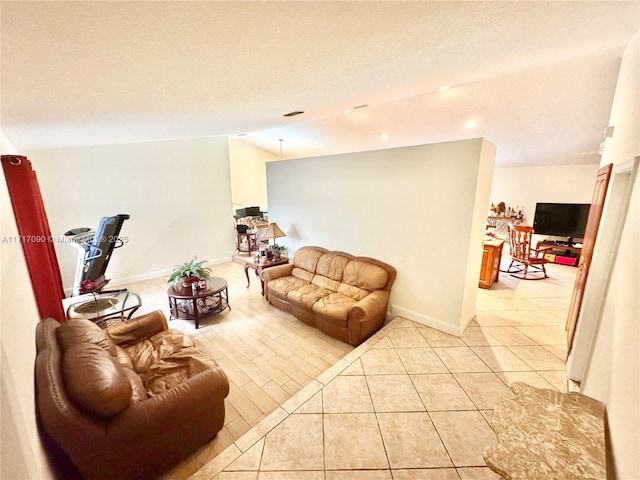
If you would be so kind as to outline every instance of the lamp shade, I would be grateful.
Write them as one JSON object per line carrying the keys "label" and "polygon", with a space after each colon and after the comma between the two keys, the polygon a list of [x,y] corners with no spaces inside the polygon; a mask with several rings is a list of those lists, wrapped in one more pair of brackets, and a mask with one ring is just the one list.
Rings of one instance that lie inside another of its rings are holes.
{"label": "lamp shade", "polygon": [[279,227],[276,223],[271,223],[263,235],[264,240],[265,239],[273,239],[283,237],[287,236],[286,235]]}

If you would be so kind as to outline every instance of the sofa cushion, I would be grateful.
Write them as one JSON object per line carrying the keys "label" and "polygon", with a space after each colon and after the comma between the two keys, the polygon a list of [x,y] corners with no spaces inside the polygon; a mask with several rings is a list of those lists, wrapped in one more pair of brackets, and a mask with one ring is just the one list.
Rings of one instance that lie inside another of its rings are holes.
{"label": "sofa cushion", "polygon": [[115,353],[114,357],[118,363],[124,367],[129,369],[133,369],[133,365],[131,359],[125,350],[120,345],[115,345]]}
{"label": "sofa cushion", "polygon": [[94,344],[99,346],[107,351],[114,356],[116,355],[115,345],[107,333],[97,325],[88,319],[82,318],[67,319],[57,330],[56,334],[58,343],[61,347],[63,352],[72,346],[77,344],[84,343]]}
{"label": "sofa cushion", "polygon": [[283,298],[285,298],[288,294],[291,291],[301,287],[307,285],[309,282],[293,276],[287,276],[278,278],[269,282],[268,286],[270,290]]}
{"label": "sofa cushion", "polygon": [[123,369],[130,384],[132,390],[131,399],[131,404],[144,400],[148,398],[147,390],[143,383],[141,377],[131,368],[125,368]]}
{"label": "sofa cushion", "polygon": [[303,280],[307,282],[311,283],[315,274],[314,273],[297,267],[293,267],[292,272],[291,274],[295,277]]}
{"label": "sofa cushion", "polygon": [[91,343],[79,343],[68,348],[62,357],[62,371],[65,385],[65,389],[72,401],[82,408],[92,413],[103,416],[111,416],[117,414],[129,406],[131,402],[132,388],[123,367],[101,346]]}
{"label": "sofa cushion", "polygon": [[168,329],[168,327],[165,316],[159,309],[155,311],[144,315],[140,317],[131,318],[125,322],[121,322],[106,329],[107,333],[114,343],[124,348],[137,343],[142,340],[147,339],[159,331]]}
{"label": "sofa cushion", "polygon": [[191,339],[178,330],[170,329],[158,333],[139,343],[125,348],[132,361],[135,372],[139,374],[148,396],[154,396],[176,386],[197,374],[210,368],[216,367],[216,363],[197,349]]}
{"label": "sofa cushion", "polygon": [[152,365],[145,373],[141,374],[148,395],[152,397],[177,386],[199,373],[217,366],[215,362],[201,352],[194,346],[181,348],[181,350],[167,357],[160,359]]}
{"label": "sofa cushion", "polygon": [[340,283],[337,289],[338,292],[343,294],[357,301],[361,300],[371,293],[370,292],[361,288],[351,285],[344,283]]}
{"label": "sofa cushion", "polygon": [[330,278],[339,282],[342,280],[344,268],[350,259],[346,257],[332,253],[326,253],[320,257],[317,264],[315,273]]}
{"label": "sofa cushion", "polygon": [[179,330],[171,329],[156,333],[148,339],[124,348],[131,359],[134,369],[137,373],[142,374],[149,370],[153,364],[163,358],[167,357],[183,348],[186,345],[192,345],[191,340],[186,337]]}
{"label": "sofa cushion", "polygon": [[287,295],[287,299],[301,306],[303,306],[309,309],[320,299],[332,293],[332,291],[313,284],[307,284],[291,291]]}
{"label": "sofa cushion", "polygon": [[340,282],[325,276],[317,274],[313,278],[311,283],[320,287],[325,288],[334,292],[339,288]]}
{"label": "sofa cushion", "polygon": [[388,279],[388,272],[383,268],[374,264],[358,260],[350,260],[345,267],[342,280],[345,283],[370,291],[383,289],[387,283]]}
{"label": "sofa cushion", "polygon": [[335,324],[341,327],[346,327],[349,315],[349,310],[356,302],[355,300],[341,293],[335,292],[321,298],[313,304],[312,309],[315,312],[322,315],[327,318],[333,320]]}
{"label": "sofa cushion", "polygon": [[293,262],[294,266],[300,268],[309,272],[315,273],[318,261],[323,254],[323,252],[316,250],[308,248],[303,248],[295,251]]}

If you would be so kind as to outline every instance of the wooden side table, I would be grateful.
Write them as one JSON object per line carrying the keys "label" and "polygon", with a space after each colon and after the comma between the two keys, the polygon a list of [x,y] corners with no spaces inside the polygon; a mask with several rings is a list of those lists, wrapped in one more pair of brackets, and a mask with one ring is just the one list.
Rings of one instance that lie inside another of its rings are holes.
{"label": "wooden side table", "polygon": [[499,279],[500,265],[503,247],[505,240],[498,237],[493,239],[484,241],[483,250],[482,262],[479,283],[479,288],[489,289]]}
{"label": "wooden side table", "polygon": [[247,288],[251,287],[250,286],[250,278],[248,272],[249,268],[254,269],[261,282],[262,295],[264,296],[264,282],[262,276],[262,271],[268,268],[289,263],[289,259],[285,258],[280,259],[271,261],[264,260],[264,261],[257,262],[253,260],[247,260],[244,266],[244,269],[247,280]]}

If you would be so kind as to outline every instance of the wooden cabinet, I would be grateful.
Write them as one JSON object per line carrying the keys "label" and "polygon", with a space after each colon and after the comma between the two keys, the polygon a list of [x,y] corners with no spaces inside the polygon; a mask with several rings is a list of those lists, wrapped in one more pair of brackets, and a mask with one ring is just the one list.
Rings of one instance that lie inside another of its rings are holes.
{"label": "wooden cabinet", "polygon": [[479,283],[479,287],[482,288],[488,289],[499,279],[500,263],[502,255],[502,250],[504,243],[504,239],[492,239],[484,242],[482,260]]}

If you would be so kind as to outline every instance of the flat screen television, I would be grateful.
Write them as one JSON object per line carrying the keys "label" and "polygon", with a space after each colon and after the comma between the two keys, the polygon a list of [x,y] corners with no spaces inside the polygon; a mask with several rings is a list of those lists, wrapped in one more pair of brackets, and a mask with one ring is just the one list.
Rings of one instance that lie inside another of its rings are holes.
{"label": "flat screen television", "polygon": [[246,216],[261,216],[261,212],[260,207],[255,206],[253,207],[245,207]]}
{"label": "flat screen television", "polygon": [[535,213],[533,225],[534,233],[539,234],[564,237],[568,237],[567,243],[571,245],[574,239],[583,239],[590,207],[590,204],[556,203],[537,203]]}

